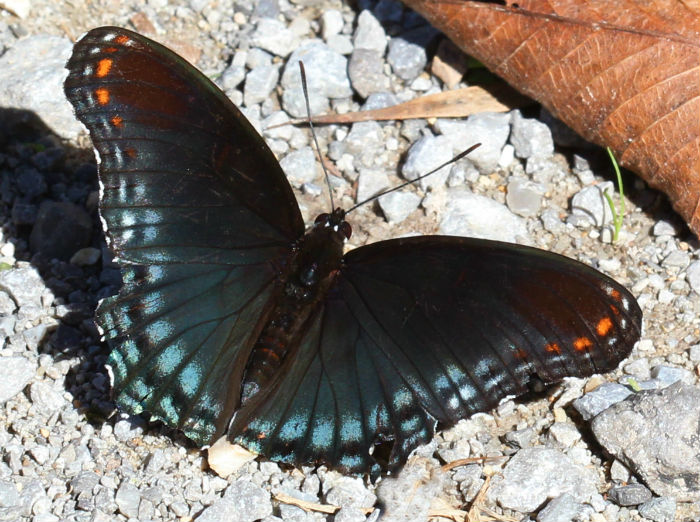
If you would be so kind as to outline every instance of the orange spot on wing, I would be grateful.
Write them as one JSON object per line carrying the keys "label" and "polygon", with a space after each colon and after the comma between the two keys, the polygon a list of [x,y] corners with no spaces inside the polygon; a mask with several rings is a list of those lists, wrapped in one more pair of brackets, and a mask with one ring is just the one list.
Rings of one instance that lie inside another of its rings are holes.
{"label": "orange spot on wing", "polygon": [[120,128],[122,127],[123,123],[123,118],[117,115],[115,115],[110,120],[113,126]]}
{"label": "orange spot on wing", "polygon": [[614,299],[618,301],[621,299],[621,293],[616,289],[612,289],[610,292],[610,296]]}
{"label": "orange spot on wing", "polygon": [[113,53],[117,52],[118,49],[115,47],[108,47],[102,50],[105,52],[108,53]]}
{"label": "orange spot on wing", "polygon": [[110,72],[113,62],[113,60],[105,58],[98,62],[96,74],[97,78],[102,78],[106,76]]}
{"label": "orange spot on wing", "polygon": [[132,159],[137,157],[137,152],[134,148],[128,147],[130,148],[125,148],[124,151],[128,157]]}
{"label": "orange spot on wing", "polygon": [[103,87],[99,87],[101,88],[96,89],[95,94],[96,94],[98,103],[103,106],[108,104],[110,100],[110,97],[109,90]]}
{"label": "orange spot on wing", "polygon": [[545,346],[545,351],[549,353],[553,353],[560,354],[561,350],[560,346],[556,343],[550,343]]}
{"label": "orange spot on wing", "polygon": [[118,44],[123,45],[129,42],[130,41],[129,37],[128,37],[124,35],[119,35],[115,40]]}
{"label": "orange spot on wing", "polygon": [[575,350],[580,351],[584,351],[592,347],[592,341],[587,337],[579,337],[574,341],[573,345]]}
{"label": "orange spot on wing", "polygon": [[517,348],[514,354],[517,359],[521,359],[522,360],[526,359],[528,354],[527,353],[526,351],[520,348]]}
{"label": "orange spot on wing", "polygon": [[596,331],[599,336],[604,336],[608,334],[611,330],[613,326],[612,320],[608,317],[604,317],[597,323]]}
{"label": "orange spot on wing", "polygon": [[609,305],[610,309],[615,316],[619,316],[620,315],[620,311],[619,310],[616,306],[612,305]]}
{"label": "orange spot on wing", "polygon": [[266,434],[263,432],[262,432],[257,435],[257,438],[261,440],[266,438]]}

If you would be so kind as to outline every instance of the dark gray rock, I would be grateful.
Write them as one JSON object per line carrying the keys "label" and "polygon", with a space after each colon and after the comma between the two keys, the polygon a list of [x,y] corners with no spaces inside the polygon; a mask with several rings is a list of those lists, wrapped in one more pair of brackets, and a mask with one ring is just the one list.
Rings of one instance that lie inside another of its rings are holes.
{"label": "dark gray rock", "polygon": [[91,239],[92,227],[92,220],[84,209],[72,203],[64,202],[44,201],[40,206],[38,215],[30,236],[30,248],[32,252],[42,254],[47,257],[68,261],[76,251],[88,245]]}
{"label": "dark gray rock", "polygon": [[589,420],[612,405],[625,399],[632,394],[631,390],[625,386],[615,383],[604,383],[591,392],[574,401],[573,405],[582,416],[584,420]]}
{"label": "dark gray rock", "polygon": [[657,494],[670,496],[682,501],[697,502],[700,498],[700,400],[700,389],[677,381],[666,389],[640,392],[609,408],[594,419],[591,426],[596,439],[609,453],[622,462]]}
{"label": "dark gray rock", "polygon": [[620,506],[635,506],[643,503],[649,501],[652,497],[651,491],[648,488],[641,484],[629,484],[627,485],[614,487],[608,492],[608,499]]}
{"label": "dark gray rock", "polygon": [[574,520],[577,516],[583,512],[583,505],[576,501],[572,495],[565,493],[551,500],[547,504],[538,514],[536,518],[537,522],[561,522]]}

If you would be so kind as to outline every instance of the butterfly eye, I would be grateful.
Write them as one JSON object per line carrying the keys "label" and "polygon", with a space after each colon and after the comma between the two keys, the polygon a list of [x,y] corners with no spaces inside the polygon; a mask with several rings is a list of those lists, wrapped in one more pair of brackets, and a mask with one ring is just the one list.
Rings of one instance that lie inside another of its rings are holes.
{"label": "butterfly eye", "polygon": [[344,221],[340,225],[340,229],[341,233],[345,236],[346,239],[350,239],[350,238],[352,234],[352,228],[350,224]]}
{"label": "butterfly eye", "polygon": [[314,222],[316,224],[328,223],[330,216],[328,213],[322,213],[317,216]]}

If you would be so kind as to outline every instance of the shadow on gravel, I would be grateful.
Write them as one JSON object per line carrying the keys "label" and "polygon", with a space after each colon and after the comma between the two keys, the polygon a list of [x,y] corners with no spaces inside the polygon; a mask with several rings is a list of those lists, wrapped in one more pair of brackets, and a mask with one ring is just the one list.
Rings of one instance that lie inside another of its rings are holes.
{"label": "shadow on gravel", "polygon": [[[56,135],[32,112],[14,109],[0,108],[0,216],[4,241],[14,245],[19,267],[34,268],[55,297],[54,302],[42,302],[41,317],[56,317],[58,324],[47,329],[42,338],[25,348],[50,355],[54,361],[70,360],[70,369],[65,378],[65,388],[72,395],[74,406],[92,422],[102,423],[115,409],[109,398],[109,379],[104,366],[108,350],[100,340],[92,319],[98,300],[116,292],[120,283],[120,272],[104,255],[108,255],[97,213],[97,181],[95,161],[91,150],[78,150],[68,145]],[[14,269],[8,265],[2,265],[1,270]]]}

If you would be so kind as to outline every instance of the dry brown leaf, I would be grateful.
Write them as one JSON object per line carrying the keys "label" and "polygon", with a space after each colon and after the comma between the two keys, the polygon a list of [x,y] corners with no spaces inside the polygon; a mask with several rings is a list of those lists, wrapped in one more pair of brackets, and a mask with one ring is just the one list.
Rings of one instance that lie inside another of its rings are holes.
{"label": "dry brown leaf", "polygon": [[[380,109],[353,112],[342,114],[331,114],[312,117],[312,123],[352,123],[362,121],[402,120],[416,118],[452,118],[465,117],[476,113],[489,111],[496,112],[506,112],[518,106],[524,99],[515,92],[503,90],[495,94],[479,86],[471,86],[465,88],[422,96],[406,102]],[[291,120],[285,124],[304,123],[306,119]]]}
{"label": "dry brown leaf", "polygon": [[462,48],[522,92],[535,99],[589,141],[612,148],[620,164],[636,172],[652,186],[666,192],[675,208],[685,219],[696,234],[700,233],[700,8],[698,0],[625,0],[618,2],[603,0],[520,0],[503,4],[464,0],[403,0]]}

